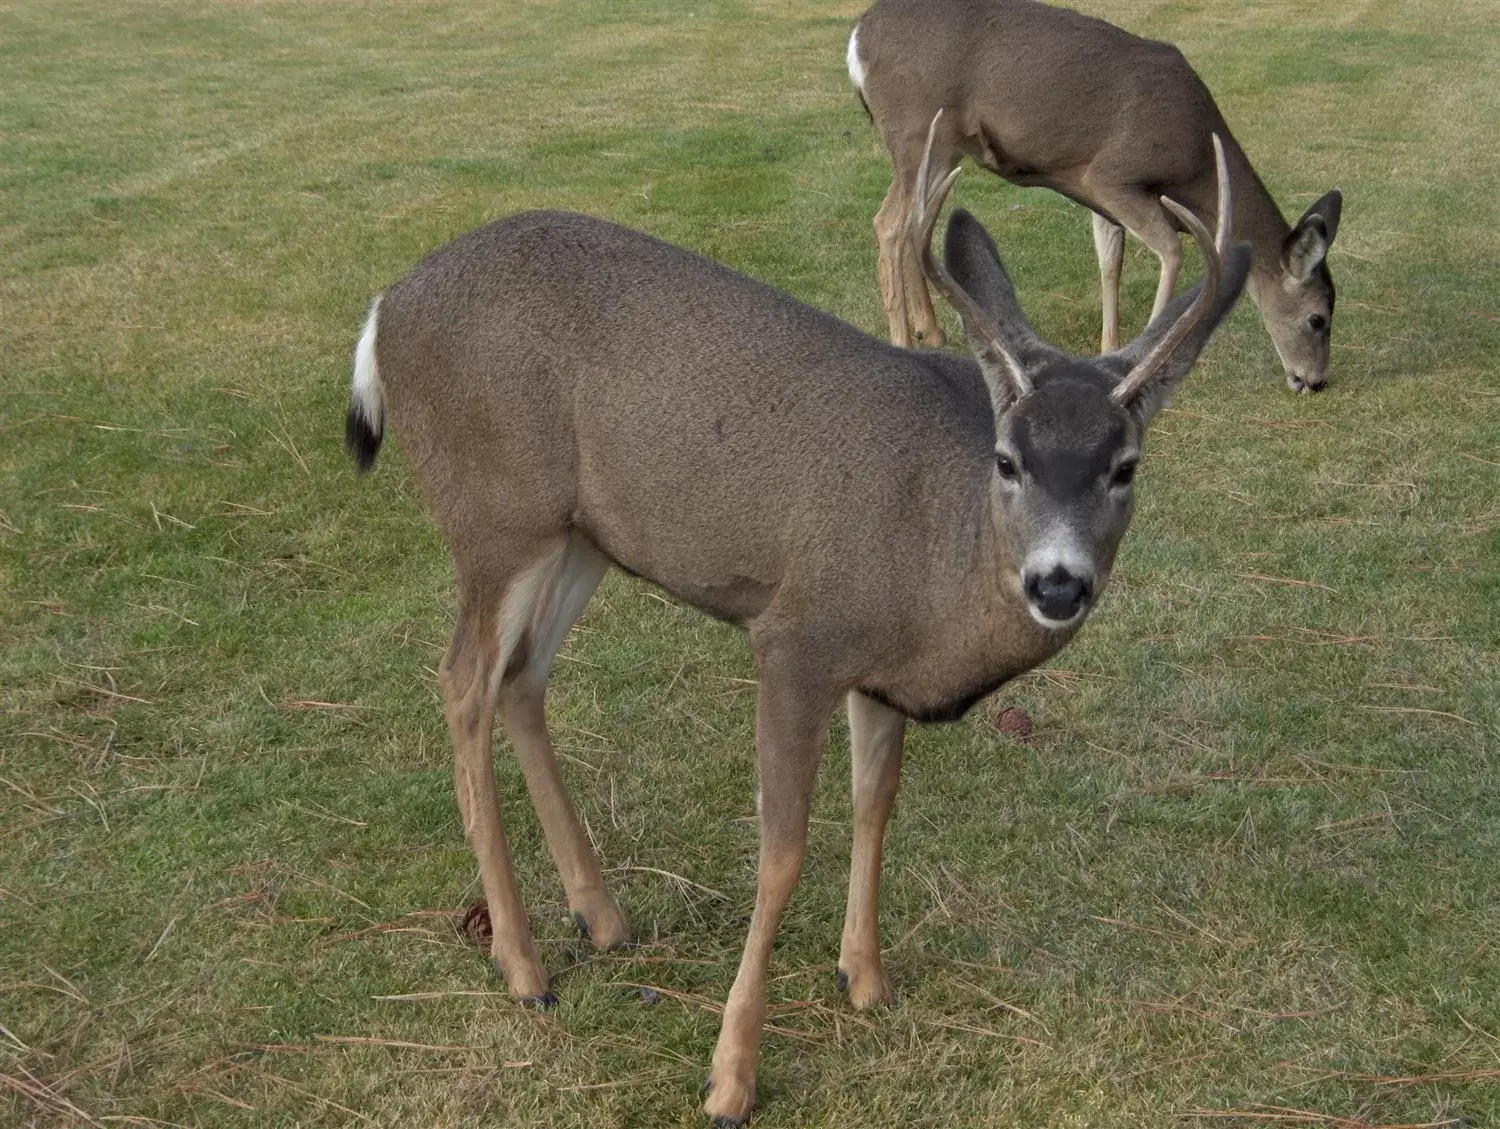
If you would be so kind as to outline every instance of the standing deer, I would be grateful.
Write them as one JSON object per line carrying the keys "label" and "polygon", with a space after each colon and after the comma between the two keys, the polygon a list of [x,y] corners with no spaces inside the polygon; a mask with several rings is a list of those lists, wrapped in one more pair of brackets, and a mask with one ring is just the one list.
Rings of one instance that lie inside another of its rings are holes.
{"label": "standing deer", "polygon": [[540,1007],[554,1003],[512,872],[492,764],[492,723],[497,704],[577,923],[597,948],[624,944],[629,932],[565,790],[544,721],[544,691],[557,650],[611,563],[748,632],[759,677],[754,737],[761,790],[759,876],[747,943],[724,1013],[704,1110],[720,1126],[742,1125],[751,1112],[768,961],[780,918],[802,867],[814,778],[832,711],[848,701],[854,818],[851,879],[838,968],[856,1009],[890,999],[876,928],[882,837],[898,784],[906,719],[947,720],[1066,645],[1102,591],[1132,512],[1132,480],[1147,425],[1238,296],[1249,264],[1248,248],[1228,249],[1229,182],[1223,178],[1217,240],[1188,211],[1168,202],[1202,245],[1205,276],[1124,349],[1091,360],[1071,357],[1042,342],[1027,324],[990,238],[966,211],[951,217],[943,266],[931,254],[931,231],[957,169],[930,193],[922,176],[911,223],[927,274],[961,313],[976,359],[896,348],[729,269],[640,233],[580,215],[536,211],[494,222],[435,251],[373,303],[357,345],[346,439],[362,470],[375,461],[387,416],[399,433],[452,555],[462,610],[439,675],[454,748],[459,808],[478,862],[493,929],[492,960],[514,995]]}
{"label": "standing deer", "polygon": [[1160,257],[1161,271],[1151,317],[1159,316],[1171,296],[1181,265],[1180,224],[1159,202],[1166,195],[1206,221],[1216,212],[1212,133],[1224,139],[1235,208],[1233,238],[1251,243],[1250,290],[1294,391],[1322,389],[1326,379],[1335,288],[1324,259],[1340,222],[1341,194],[1330,190],[1290,229],[1221,116],[1208,90],[1175,46],[1140,38],[1101,20],[1027,0],[880,0],[858,20],[846,48],[849,74],[894,163],[894,181],[874,221],[878,239],[880,289],[893,343],[942,343],[942,333],[906,234],[929,122],[939,108],[946,112],[931,157],[939,171],[954,167],[964,155],[1016,185],[1049,187],[1092,210],[1103,305],[1102,349],[1107,353],[1118,346],[1118,297],[1125,228]]}

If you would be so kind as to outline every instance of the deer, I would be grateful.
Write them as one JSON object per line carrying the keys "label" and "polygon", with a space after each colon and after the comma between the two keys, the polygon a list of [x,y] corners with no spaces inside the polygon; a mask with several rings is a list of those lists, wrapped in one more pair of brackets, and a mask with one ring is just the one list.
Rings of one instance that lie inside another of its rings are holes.
{"label": "deer", "polygon": [[931,158],[938,169],[953,167],[965,156],[1016,185],[1049,187],[1091,210],[1102,297],[1101,348],[1106,354],[1119,346],[1119,293],[1125,229],[1141,240],[1161,261],[1152,317],[1159,316],[1173,293],[1182,264],[1181,221],[1159,202],[1171,197],[1206,221],[1216,212],[1212,134],[1223,139],[1236,206],[1232,236],[1253,248],[1248,286],[1293,392],[1318,391],[1326,384],[1335,290],[1325,258],[1338,229],[1342,197],[1337,188],[1320,197],[1290,228],[1226,124],[1209,91],[1176,46],[1137,37],[1103,20],[1028,0],[879,0],[859,18],[847,42],[846,61],[851,80],[893,163],[893,183],[876,215],[879,284],[892,342],[899,345],[944,343],[929,294],[906,237],[928,125],[937,108],[946,110]]}
{"label": "deer", "polygon": [[1134,477],[1146,428],[1240,294],[1250,251],[1229,245],[1230,189],[1222,165],[1217,232],[1169,201],[1202,249],[1204,276],[1125,347],[1095,358],[1076,358],[1042,341],[1026,321],[992,239],[966,210],[952,211],[940,264],[931,249],[933,227],[957,173],[920,177],[911,234],[928,277],[961,315],[973,356],[898,348],[724,266],[639,232],[582,215],[537,210],[494,221],[436,250],[372,302],[356,347],[345,441],[362,471],[374,464],[388,425],[397,433],[452,557],[460,612],[438,675],[454,752],[457,804],[478,865],[493,931],[491,963],[520,1003],[545,1008],[556,1003],[518,892],[493,775],[493,719],[499,712],[580,933],[601,951],[628,944],[630,932],[566,790],[544,717],[547,677],[566,635],[611,565],[746,633],[758,677],[754,720],[760,842],[753,914],[711,1062],[704,1111],[718,1127],[745,1125],[753,1106],[768,964],[779,923],[803,867],[813,786],[831,718],[842,701],[849,715],[853,815],[851,872],[838,978],[856,1010],[891,1000],[876,923],[883,837],[899,783],[907,721],[952,721],[995,688],[1053,655],[1072,638],[1103,591],[1132,512]]}

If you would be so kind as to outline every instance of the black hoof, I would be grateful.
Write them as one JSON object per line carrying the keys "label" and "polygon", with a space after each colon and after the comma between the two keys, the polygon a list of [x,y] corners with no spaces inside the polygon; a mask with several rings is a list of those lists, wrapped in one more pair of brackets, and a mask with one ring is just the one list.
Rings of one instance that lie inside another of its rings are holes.
{"label": "black hoof", "polygon": [[848,975],[841,967],[837,972],[837,986],[840,991],[847,993],[849,989],[849,979]]}

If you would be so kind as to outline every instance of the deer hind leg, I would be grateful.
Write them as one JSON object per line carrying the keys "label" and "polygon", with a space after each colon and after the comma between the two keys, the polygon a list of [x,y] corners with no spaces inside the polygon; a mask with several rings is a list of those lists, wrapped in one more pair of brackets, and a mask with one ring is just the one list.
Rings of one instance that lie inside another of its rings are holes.
{"label": "deer hind leg", "polygon": [[499,692],[499,711],[519,762],[551,854],[562,878],[570,909],[584,936],[600,949],[618,948],[629,940],[627,921],[604,885],[598,861],[565,788],[545,722],[545,688],[557,651],[607,570],[609,561],[586,539],[575,531],[538,592],[525,637],[524,665],[506,675]]}
{"label": "deer hind leg", "polygon": [[456,790],[467,836],[476,856],[492,927],[492,962],[513,993],[526,1002],[546,1007],[554,1003],[518,891],[502,822],[493,764],[493,724],[496,700],[503,675],[519,646],[541,583],[545,580],[549,558],[511,576],[498,599],[493,590],[473,581],[464,585],[464,605],[449,651],[438,669],[454,751]]}
{"label": "deer hind leg", "polygon": [[1092,232],[1100,273],[1102,314],[1101,353],[1107,353],[1119,349],[1119,310],[1118,305],[1124,242],[1124,228],[1097,212],[1092,214]]}
{"label": "deer hind leg", "polygon": [[899,712],[855,691],[848,694],[854,824],[848,899],[838,965],[840,985],[848,992],[850,1003],[857,1010],[887,1003],[892,999],[892,990],[881,961],[878,926],[878,899],[884,831],[899,787],[906,718]]}
{"label": "deer hind leg", "polygon": [[[944,345],[944,335],[936,315],[921,264],[921,248],[913,245],[908,227],[921,160],[926,144],[926,122],[909,144],[896,143],[890,146],[893,157],[894,171],[892,187],[875,221],[880,245],[881,283],[893,344],[909,348],[914,340],[934,348]],[[941,178],[962,158],[957,151],[944,151],[941,141],[935,148],[931,176]]]}
{"label": "deer hind leg", "polygon": [[903,265],[903,248],[908,241],[905,235],[906,218],[910,208],[909,196],[903,187],[904,183],[898,173],[874,220],[878,246],[878,276],[883,308],[887,319],[892,344],[905,348],[911,345],[910,326],[907,309],[907,290]]}
{"label": "deer hind leg", "polygon": [[903,282],[906,293],[906,308],[913,327],[915,338],[924,346],[939,348],[945,344],[945,336],[937,318],[929,290],[921,267],[920,248],[913,246],[909,237],[903,234],[901,265]]}
{"label": "deer hind leg", "polygon": [[761,791],[760,820],[761,835],[756,898],[746,945],[734,984],[726,1003],[720,1036],[716,1044],[704,1110],[720,1126],[744,1125],[754,1104],[756,1064],[765,1006],[765,982],[771,950],[782,914],[799,877],[806,846],[812,790],[835,695],[815,690],[816,680],[776,669],[762,661],[757,703],[756,742]]}

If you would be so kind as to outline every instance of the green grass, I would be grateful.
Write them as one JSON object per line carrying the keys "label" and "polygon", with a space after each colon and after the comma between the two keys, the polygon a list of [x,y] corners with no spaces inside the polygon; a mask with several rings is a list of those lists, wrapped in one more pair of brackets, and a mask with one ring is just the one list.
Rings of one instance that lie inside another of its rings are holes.
{"label": "green grass", "polygon": [[[879,334],[871,219],[888,183],[885,156],[846,85],[842,47],[859,3],[135,4],[99,2],[0,8],[0,1120],[8,1124],[690,1126],[753,896],[752,666],[741,636],[618,576],[606,582],[558,665],[550,707],[572,791],[643,946],[583,962],[514,763],[499,760],[519,875],[562,1006],[543,1016],[516,1008],[451,923],[478,888],[459,825],[434,674],[452,614],[448,563],[398,449],[359,482],[340,446],[349,357],[367,299],[442,240],[523,206],[576,207],[696,248]],[[878,1014],[849,1014],[833,985],[848,847],[847,743],[837,724],[818,791],[808,868],[779,937],[757,1125],[871,1126],[1500,1125],[1500,331],[1499,29],[1487,0],[1319,6],[1128,1],[1091,8],[1185,48],[1288,214],[1338,183],[1347,203],[1331,262],[1340,288],[1331,389],[1317,398],[1289,396],[1249,304],[1238,311],[1151,435],[1136,518],[1105,605],[1057,661],[997,695],[1033,715],[1030,745],[1000,738],[983,706],[964,724],[916,731],[888,845],[882,929],[900,1001]],[[1085,350],[1099,317],[1087,222],[1071,204],[970,171],[954,194],[989,224],[1042,332]],[[1126,263],[1126,319],[1138,325],[1155,285],[1154,260],[1133,245]]]}

